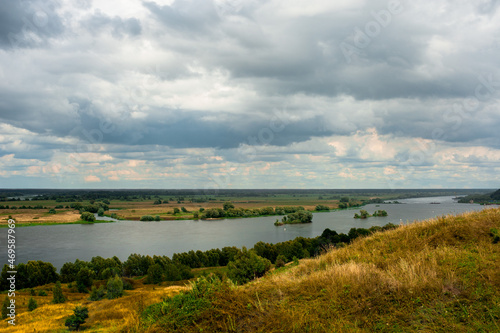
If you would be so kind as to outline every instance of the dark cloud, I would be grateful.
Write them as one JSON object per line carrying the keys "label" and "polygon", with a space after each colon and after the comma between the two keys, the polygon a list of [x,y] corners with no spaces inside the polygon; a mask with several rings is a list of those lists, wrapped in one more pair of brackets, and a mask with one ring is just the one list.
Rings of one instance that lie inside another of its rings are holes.
{"label": "dark cloud", "polygon": [[20,1],[14,0],[7,0],[2,2],[0,9],[0,47],[6,49],[16,48],[35,47],[45,45],[49,38],[56,37],[64,32],[64,27],[61,19],[57,13],[57,9],[61,6],[58,1],[33,0],[24,0]]}

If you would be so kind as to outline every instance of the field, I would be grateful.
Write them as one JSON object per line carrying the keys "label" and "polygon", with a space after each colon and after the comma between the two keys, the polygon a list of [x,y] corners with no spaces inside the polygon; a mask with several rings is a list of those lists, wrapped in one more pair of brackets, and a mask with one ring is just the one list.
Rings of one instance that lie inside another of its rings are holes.
{"label": "field", "polygon": [[[119,219],[132,220],[139,220],[143,215],[159,216],[161,220],[192,219],[194,211],[211,208],[222,208],[224,203],[230,201],[237,207],[248,209],[282,206],[302,206],[307,210],[313,211],[318,204],[325,205],[332,209],[337,208],[341,198],[348,198],[352,202],[360,204],[372,199],[392,200],[410,197],[448,195],[456,195],[478,192],[474,190],[351,190],[228,190],[213,194],[198,194],[194,191],[175,191],[170,194],[165,194],[161,191],[135,190],[137,191],[126,192],[128,196],[120,196],[113,192],[109,193],[97,191],[92,195],[98,199],[108,198],[110,211],[106,211],[105,215],[116,214]],[[52,196],[60,196],[62,200],[4,201],[0,203],[9,205],[10,209],[0,209],[0,226],[6,226],[9,215],[16,220],[18,226],[28,225],[81,222],[79,212],[68,207],[73,201],[65,200],[67,193],[61,190]],[[89,196],[88,191],[79,190],[72,198]],[[20,209],[22,205],[29,206],[41,205],[44,209]],[[88,199],[76,200],[83,205],[88,205],[92,201]],[[180,210],[184,207],[187,211],[174,214],[175,207]],[[57,214],[50,214],[49,209],[55,209]],[[163,204],[153,204],[157,200],[161,200]],[[11,209],[14,205],[18,209]],[[41,195],[50,196],[46,193]]]}

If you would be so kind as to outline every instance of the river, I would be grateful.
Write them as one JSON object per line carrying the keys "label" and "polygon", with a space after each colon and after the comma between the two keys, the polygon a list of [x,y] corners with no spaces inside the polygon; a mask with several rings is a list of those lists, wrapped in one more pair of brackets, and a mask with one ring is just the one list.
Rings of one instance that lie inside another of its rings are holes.
{"label": "river", "polygon": [[[352,218],[359,209],[353,209],[321,213],[314,213],[313,223],[301,225],[288,225],[277,227],[272,224],[278,216],[237,219],[198,221],[187,220],[154,222],[120,221],[113,223],[79,224],[24,227],[16,228],[16,263],[38,260],[50,262],[59,269],[64,263],[78,259],[88,261],[95,256],[109,257],[116,256],[124,261],[133,253],[171,256],[176,252],[186,252],[190,250],[205,250],[227,246],[250,247],[260,241],[275,243],[293,239],[298,236],[315,237],[321,234],[325,228],[346,233],[353,227],[368,228],[375,225],[409,223],[451,213],[455,214],[467,211],[480,210],[488,207],[475,204],[458,204],[449,197],[433,197],[398,200],[403,204],[371,204],[361,207],[371,214],[376,210],[380,209],[388,211],[388,217],[373,217],[362,220]],[[3,227],[0,231],[1,247],[0,259],[7,264],[7,229]]]}

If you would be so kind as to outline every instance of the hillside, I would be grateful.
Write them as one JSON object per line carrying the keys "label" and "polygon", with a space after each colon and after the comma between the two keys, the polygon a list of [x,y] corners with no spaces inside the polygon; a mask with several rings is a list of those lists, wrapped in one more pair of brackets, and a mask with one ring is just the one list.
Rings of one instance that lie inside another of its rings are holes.
{"label": "hillside", "polygon": [[52,285],[36,288],[48,290],[48,296],[35,296],[39,306],[34,312],[26,312],[29,290],[18,293],[18,326],[9,328],[5,321],[0,324],[0,332],[23,332],[35,330],[39,332],[65,332],[64,322],[76,305],[83,304],[89,307],[89,318],[82,328],[87,332],[335,332],[406,332],[410,331],[431,332],[500,332],[500,209],[496,208],[457,216],[447,216],[408,225],[355,240],[351,245],[330,251],[314,259],[304,259],[272,271],[262,278],[240,287],[213,277],[202,278],[192,284],[193,288],[189,291],[182,287],[160,285],[143,285],[141,280],[134,282],[135,289],[127,291],[125,296],[116,300],[88,301],[88,294],[73,293],[67,284],[62,288],[69,301],[63,304],[50,304]]}
{"label": "hillside", "polygon": [[194,295],[176,299],[176,304],[189,311],[176,310],[168,301],[149,311],[149,319],[143,330],[149,332],[314,332],[370,332],[374,331],[393,332],[423,331],[432,332],[500,331],[500,243],[494,236],[499,234],[500,222],[500,209],[489,209],[484,211],[455,216],[447,216],[405,226],[358,240],[348,247],[332,250],[317,259],[302,260],[298,266],[284,268],[242,287],[215,283],[207,287],[210,282],[198,284]]}

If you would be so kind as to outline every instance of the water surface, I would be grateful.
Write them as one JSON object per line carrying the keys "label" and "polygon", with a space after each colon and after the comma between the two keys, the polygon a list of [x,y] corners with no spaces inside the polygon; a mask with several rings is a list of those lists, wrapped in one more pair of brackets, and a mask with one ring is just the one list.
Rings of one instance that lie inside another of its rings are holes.
{"label": "water surface", "polygon": [[[368,228],[375,225],[381,226],[390,223],[407,223],[453,213],[484,209],[486,207],[475,204],[459,204],[453,201],[451,197],[432,197],[400,200],[401,204],[372,204],[359,208],[367,210],[370,214],[379,209],[387,210],[389,217],[373,217],[362,220],[352,218],[359,209],[353,209],[322,213],[314,213],[313,223],[301,225],[287,225],[276,228],[273,224],[277,216],[226,220],[198,221],[187,220],[154,222],[122,221],[113,223],[79,224],[24,227],[16,228],[16,262],[26,262],[30,260],[40,260],[50,262],[59,268],[66,262],[78,259],[89,261],[93,256],[111,257],[116,255],[123,261],[132,253],[172,256],[174,252],[185,252],[191,250],[205,250],[227,246],[251,247],[259,241],[274,243],[293,239],[298,236],[315,237],[321,234],[325,228],[346,233],[353,227]],[[1,248],[0,257],[3,263],[7,263],[6,248],[7,228],[0,229]],[[437,201],[441,204],[430,204]]]}

